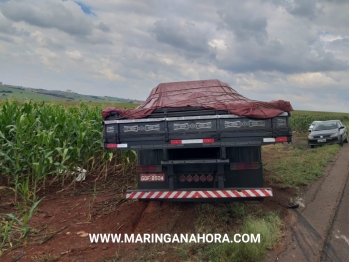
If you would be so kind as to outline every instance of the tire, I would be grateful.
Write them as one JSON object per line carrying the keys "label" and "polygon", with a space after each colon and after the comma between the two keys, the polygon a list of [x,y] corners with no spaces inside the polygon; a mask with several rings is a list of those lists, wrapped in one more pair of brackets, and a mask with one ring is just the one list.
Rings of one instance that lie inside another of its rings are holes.
{"label": "tire", "polygon": [[340,138],[339,145],[342,146],[343,146],[343,137],[341,136]]}
{"label": "tire", "polygon": [[314,145],[310,145],[311,148],[314,148]]}
{"label": "tire", "polygon": [[343,141],[346,143],[348,143],[348,133],[347,136],[345,140]]}

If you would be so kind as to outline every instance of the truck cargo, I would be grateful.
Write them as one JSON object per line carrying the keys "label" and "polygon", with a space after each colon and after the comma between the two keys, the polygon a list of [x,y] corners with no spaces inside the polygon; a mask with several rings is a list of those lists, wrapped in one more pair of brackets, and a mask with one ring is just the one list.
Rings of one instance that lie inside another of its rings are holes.
{"label": "truck cargo", "polygon": [[103,136],[105,149],[124,150],[136,150],[138,159],[136,168],[138,189],[126,191],[126,199],[143,199],[185,201],[259,200],[272,196],[272,189],[268,187],[263,187],[263,168],[261,154],[261,147],[268,144],[292,142],[292,132],[289,125],[290,113],[293,109],[289,102],[281,100],[268,102],[251,100],[239,94],[227,84],[217,80],[200,80],[183,82],[163,83],[154,88],[146,101],[135,109],[106,108],[102,113],[103,119]]}

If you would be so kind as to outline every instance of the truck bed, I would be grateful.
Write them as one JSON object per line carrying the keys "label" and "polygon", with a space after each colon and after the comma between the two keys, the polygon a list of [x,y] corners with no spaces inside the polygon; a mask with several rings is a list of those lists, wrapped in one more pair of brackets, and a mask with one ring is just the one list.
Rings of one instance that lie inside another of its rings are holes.
{"label": "truck bed", "polygon": [[291,142],[292,136],[292,132],[289,126],[289,113],[285,112],[276,117],[263,119],[257,119],[234,115],[222,110],[214,110],[191,107],[185,107],[183,108],[167,108],[157,109],[150,115],[145,118],[139,119],[119,119],[118,114],[111,114],[108,118],[103,121],[104,131],[103,130],[104,148],[110,148],[138,150],[147,149],[160,149],[184,147],[190,148],[205,147],[214,147],[227,146],[225,147],[258,146],[279,142]]}

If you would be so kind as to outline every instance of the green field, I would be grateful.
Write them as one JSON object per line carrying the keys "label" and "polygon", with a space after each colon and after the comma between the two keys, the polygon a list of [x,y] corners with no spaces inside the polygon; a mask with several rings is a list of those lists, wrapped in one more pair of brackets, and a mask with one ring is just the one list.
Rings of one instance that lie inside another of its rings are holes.
{"label": "green field", "polygon": [[6,85],[0,85],[0,101],[8,100],[27,101],[25,100],[44,101],[50,102],[55,101],[62,102],[66,101],[83,102],[113,103],[113,102],[130,104],[135,103],[137,104],[138,102],[132,99],[116,98],[118,97],[101,96],[83,95],[72,92],[53,90],[35,89],[23,87],[17,87]]}
{"label": "green field", "polygon": [[[0,104],[0,154],[1,182],[0,191],[14,192],[14,203],[18,207],[17,214],[0,214],[0,257],[3,250],[25,239],[30,230],[28,222],[40,202],[37,196],[38,190],[42,190],[54,181],[64,187],[74,181],[79,168],[89,170],[89,174],[98,175],[106,171],[109,166],[122,165],[124,172],[129,172],[135,162],[136,154],[132,151],[113,152],[103,149],[102,128],[101,104],[97,103],[67,103],[28,102],[6,101]],[[129,107],[135,104],[130,104],[124,107]]]}
{"label": "green field", "polygon": [[307,111],[298,110],[291,112],[290,124],[293,131],[302,132],[307,132],[308,130],[309,125],[314,121],[335,120],[340,120],[344,123],[343,124],[349,127],[349,113],[326,112],[314,111]]}

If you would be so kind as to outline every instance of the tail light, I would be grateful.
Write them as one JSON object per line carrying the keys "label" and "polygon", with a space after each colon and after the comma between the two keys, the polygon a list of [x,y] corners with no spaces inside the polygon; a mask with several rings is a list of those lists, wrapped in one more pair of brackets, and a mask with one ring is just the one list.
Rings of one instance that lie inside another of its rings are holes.
{"label": "tail light", "polygon": [[182,182],[201,182],[212,182],[214,178],[211,174],[207,175],[204,174],[200,175],[197,174],[193,175],[189,174],[189,175],[182,174],[179,178],[179,181]]}
{"label": "tail light", "polygon": [[287,137],[277,137],[276,139],[275,137],[275,142],[287,142]]}
{"label": "tail light", "polygon": [[260,163],[256,162],[249,162],[247,163],[231,163],[230,165],[230,169],[233,170],[243,170],[247,169],[245,170],[252,169],[259,169],[260,167]]}
{"label": "tail light", "polygon": [[188,181],[186,182],[192,182],[193,178],[191,175],[188,175],[186,180]]}
{"label": "tail light", "polygon": [[140,165],[136,166],[136,171],[137,173],[156,172],[162,172],[162,166],[160,165]]}
{"label": "tail light", "polygon": [[182,182],[185,182],[186,181],[186,177],[183,175],[181,175],[179,179],[181,183]]}

